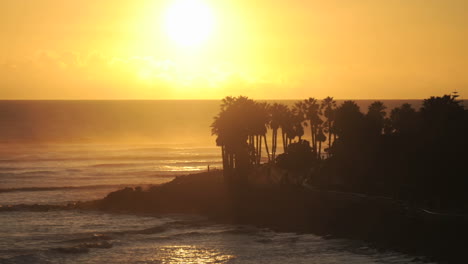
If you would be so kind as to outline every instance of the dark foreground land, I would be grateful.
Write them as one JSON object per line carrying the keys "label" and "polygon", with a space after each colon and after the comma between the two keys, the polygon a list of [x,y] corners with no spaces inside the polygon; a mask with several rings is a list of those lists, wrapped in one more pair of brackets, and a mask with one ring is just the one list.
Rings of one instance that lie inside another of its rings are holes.
{"label": "dark foreground land", "polygon": [[226,223],[255,225],[281,231],[318,234],[327,237],[335,237],[355,239],[365,241],[380,249],[392,249],[411,254],[426,256],[428,260],[434,260],[451,263],[464,263],[466,256],[465,251],[468,228],[464,216],[453,216],[425,213],[398,202],[388,199],[321,191],[301,187],[283,186],[246,186],[234,189],[225,186],[220,170],[207,173],[203,173],[179,177],[168,183],[145,190],[138,188],[128,188],[111,193],[104,199],[79,205],[80,208],[95,209],[113,212],[123,212],[157,214],[184,213],[204,215],[215,221]]}

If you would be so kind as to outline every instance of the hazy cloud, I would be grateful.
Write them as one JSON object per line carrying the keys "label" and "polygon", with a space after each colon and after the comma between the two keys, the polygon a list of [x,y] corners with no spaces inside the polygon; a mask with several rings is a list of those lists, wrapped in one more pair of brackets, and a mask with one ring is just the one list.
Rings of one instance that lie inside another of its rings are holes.
{"label": "hazy cloud", "polygon": [[101,52],[95,51],[84,54],[72,51],[59,52],[51,50],[38,50],[29,58],[1,63],[0,84],[2,88],[1,98],[32,99],[38,98],[45,99],[116,99],[123,98],[146,99],[197,98],[220,98],[228,94],[245,94],[261,97],[265,90],[270,91],[274,85],[244,73],[235,72],[229,64],[225,63],[211,66],[208,71],[191,71],[171,60],[165,59],[157,59],[151,56],[143,57],[119,57],[107,56]]}

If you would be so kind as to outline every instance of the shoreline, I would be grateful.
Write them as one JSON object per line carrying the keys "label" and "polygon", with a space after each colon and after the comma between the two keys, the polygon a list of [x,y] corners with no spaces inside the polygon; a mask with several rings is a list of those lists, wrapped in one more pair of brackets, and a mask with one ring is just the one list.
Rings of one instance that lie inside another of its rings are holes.
{"label": "shoreline", "polygon": [[444,261],[450,263],[457,263],[464,259],[464,242],[468,234],[468,228],[464,219],[426,218],[411,214],[401,206],[392,201],[385,204],[366,199],[344,200],[324,191],[314,191],[303,187],[287,186],[246,186],[241,189],[228,188],[223,182],[222,171],[207,172],[176,177],[173,181],[144,190],[140,188],[127,188],[111,193],[101,200],[76,204],[77,209],[95,210],[116,213],[148,214],[153,215],[176,214],[191,214],[200,215],[214,221],[229,224],[243,224],[266,228],[282,232],[311,233],[327,238],[343,238],[363,241],[380,250],[395,250],[415,257],[422,256],[431,261]]}

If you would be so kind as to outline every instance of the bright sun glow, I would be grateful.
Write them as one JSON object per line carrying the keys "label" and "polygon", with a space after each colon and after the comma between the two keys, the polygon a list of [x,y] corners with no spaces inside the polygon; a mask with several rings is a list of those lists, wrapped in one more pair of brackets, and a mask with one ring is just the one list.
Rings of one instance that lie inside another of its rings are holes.
{"label": "bright sun glow", "polygon": [[203,44],[212,33],[214,28],[214,17],[212,11],[208,5],[201,0],[176,0],[176,2],[171,5],[167,11],[164,23],[165,30],[171,39],[180,46],[189,47],[199,46],[199,45]]}

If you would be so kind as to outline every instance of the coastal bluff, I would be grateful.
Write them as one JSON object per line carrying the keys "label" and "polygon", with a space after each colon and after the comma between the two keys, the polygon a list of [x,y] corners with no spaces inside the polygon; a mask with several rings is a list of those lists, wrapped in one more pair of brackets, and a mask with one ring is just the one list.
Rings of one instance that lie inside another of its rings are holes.
{"label": "coastal bluff", "polygon": [[378,199],[370,197],[357,197],[341,193],[316,190],[299,186],[265,185],[248,185],[234,188],[225,184],[221,171],[216,171],[180,176],[167,183],[147,188],[127,188],[108,194],[104,199],[82,204],[78,207],[109,212],[161,215],[168,214],[194,214],[204,216],[213,221],[231,224],[248,224],[284,232],[313,233],[328,238],[348,238],[367,242],[380,249],[392,249],[419,256],[426,256],[434,260],[446,260],[452,263],[464,258],[463,243],[468,234],[468,226],[465,218],[443,217],[439,215],[430,216],[418,213],[405,205],[389,199]]}

